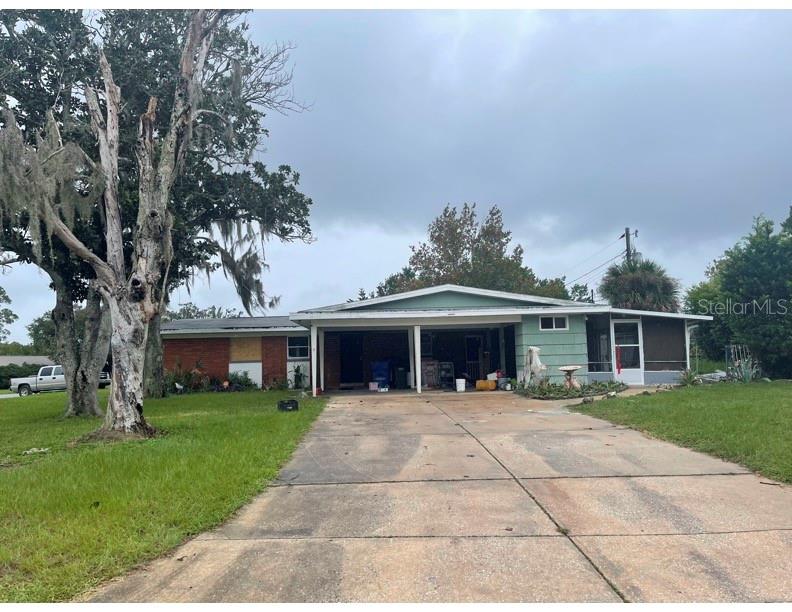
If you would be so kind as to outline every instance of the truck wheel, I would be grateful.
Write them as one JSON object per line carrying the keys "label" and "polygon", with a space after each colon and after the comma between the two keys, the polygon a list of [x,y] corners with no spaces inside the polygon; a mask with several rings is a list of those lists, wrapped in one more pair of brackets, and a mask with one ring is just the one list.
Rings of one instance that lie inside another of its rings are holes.
{"label": "truck wheel", "polygon": [[26,397],[31,395],[31,390],[30,386],[27,385],[23,385],[18,388],[18,393],[20,397]]}

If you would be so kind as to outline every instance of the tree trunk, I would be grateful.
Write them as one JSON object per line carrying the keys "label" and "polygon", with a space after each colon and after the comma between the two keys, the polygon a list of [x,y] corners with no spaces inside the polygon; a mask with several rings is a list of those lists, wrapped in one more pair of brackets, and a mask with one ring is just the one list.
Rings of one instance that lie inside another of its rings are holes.
{"label": "tree trunk", "polygon": [[[99,375],[107,360],[110,341],[110,320],[108,307],[102,303],[101,296],[95,290],[90,290],[86,300],[86,316],[85,327],[79,351],[79,364],[74,376],[71,406],[75,411],[74,415],[88,415],[101,416],[102,412],[99,407],[97,395],[99,384]],[[66,416],[73,416],[68,411]]]}
{"label": "tree trunk", "polygon": [[57,358],[63,367],[66,383],[67,403],[64,416],[102,416],[97,397],[99,374],[107,358],[109,343],[109,314],[106,307],[102,307],[100,295],[90,290],[86,303],[86,321],[82,341],[78,343],[75,327],[74,306],[72,293],[58,278],[54,282],[56,293],[56,304],[52,314],[56,331]]}
{"label": "tree trunk", "polygon": [[162,309],[159,310],[149,322],[146,349],[144,373],[144,395],[148,398],[158,398],[165,397],[167,393],[165,382],[164,367],[163,346],[161,336],[161,325]]}
{"label": "tree trunk", "polygon": [[113,294],[108,299],[111,316],[111,349],[113,365],[111,390],[105,418],[104,429],[111,432],[149,436],[153,435],[154,430],[146,421],[143,415],[143,377],[148,326],[139,303],[130,300],[125,291],[120,296]]}
{"label": "tree trunk", "polygon": [[56,303],[51,315],[55,326],[56,358],[63,367],[66,384],[67,400],[65,411],[65,416],[76,416],[80,414],[82,406],[74,401],[75,375],[79,366],[79,351],[75,331],[74,308],[73,296],[68,287],[59,276],[52,275],[53,283],[56,294]]}

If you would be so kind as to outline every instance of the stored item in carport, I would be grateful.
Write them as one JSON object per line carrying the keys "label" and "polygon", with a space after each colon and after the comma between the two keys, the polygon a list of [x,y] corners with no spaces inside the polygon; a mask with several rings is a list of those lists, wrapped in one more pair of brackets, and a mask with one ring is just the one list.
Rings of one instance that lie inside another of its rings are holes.
{"label": "stored item in carport", "polygon": [[407,372],[406,368],[402,367],[397,367],[395,371],[394,382],[394,387],[398,389],[404,389],[408,388],[407,379]]}
{"label": "stored item in carport", "polygon": [[371,377],[372,381],[378,383],[378,387],[388,386],[390,382],[390,362],[387,360],[382,360],[380,361],[373,361],[370,363]]}
{"label": "stored item in carport", "polygon": [[455,385],[454,381],[455,377],[454,365],[453,362],[438,362],[438,382],[440,387],[452,389]]}
{"label": "stored item in carport", "polygon": [[476,380],[476,391],[491,391],[496,390],[497,386],[497,381],[493,380]]}
{"label": "stored item in carport", "polygon": [[295,411],[299,408],[297,399],[287,399],[285,400],[278,400],[278,411]]}

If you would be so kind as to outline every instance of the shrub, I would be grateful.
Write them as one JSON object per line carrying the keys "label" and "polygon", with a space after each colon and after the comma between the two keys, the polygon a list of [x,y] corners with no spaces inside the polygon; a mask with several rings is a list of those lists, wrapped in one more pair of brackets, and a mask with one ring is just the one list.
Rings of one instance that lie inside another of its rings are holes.
{"label": "shrub", "polygon": [[275,378],[266,388],[268,390],[278,390],[280,391],[289,389],[288,379]]}
{"label": "shrub", "polygon": [[578,389],[569,389],[563,384],[547,382],[543,382],[539,384],[531,384],[525,385],[515,390],[515,393],[534,399],[570,399],[604,394],[611,392],[620,392],[627,388],[626,384],[619,382],[612,381],[602,382],[595,382],[584,384]]}
{"label": "shrub", "polygon": [[0,388],[5,389],[10,388],[10,379],[13,378],[26,377],[35,375],[44,364],[34,364],[24,363],[22,364],[10,364],[6,366],[0,366]]}
{"label": "shrub", "polygon": [[759,378],[761,374],[758,362],[749,356],[741,360],[735,362],[728,372],[730,378],[739,382],[748,383]]}
{"label": "shrub", "polygon": [[197,368],[187,371],[179,370],[171,371],[167,372],[165,376],[167,393],[172,393],[177,391],[177,384],[182,387],[181,392],[190,392],[207,391],[212,388],[212,379]]}
{"label": "shrub", "polygon": [[228,380],[231,386],[232,390],[247,390],[258,389],[259,387],[249,376],[247,371],[240,372],[236,372],[230,373],[227,380]]}
{"label": "shrub", "polygon": [[696,372],[690,369],[687,369],[682,372],[679,382],[680,386],[690,386],[701,383]]}

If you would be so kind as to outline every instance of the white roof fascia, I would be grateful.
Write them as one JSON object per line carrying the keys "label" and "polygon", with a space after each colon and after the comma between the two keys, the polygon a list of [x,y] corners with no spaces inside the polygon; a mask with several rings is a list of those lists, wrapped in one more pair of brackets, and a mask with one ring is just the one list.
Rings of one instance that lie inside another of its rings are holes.
{"label": "white roof fascia", "polygon": [[610,311],[614,314],[637,315],[656,317],[694,320],[705,321],[709,321],[713,320],[713,317],[708,315],[699,315],[684,313],[649,311],[632,309],[610,308]]}
{"label": "white roof fascia", "polygon": [[289,335],[300,336],[309,334],[309,329],[294,327],[284,327],[280,328],[256,328],[240,330],[225,328],[207,329],[203,330],[193,329],[161,330],[161,336],[166,337],[201,338],[211,336],[237,337],[262,336],[287,336]]}
{"label": "white roof fascia", "polygon": [[519,324],[522,318],[517,315],[498,315],[486,317],[465,317],[423,318],[398,318],[373,320],[369,319],[326,319],[315,322],[316,326],[322,329],[329,330],[352,329],[356,328],[365,329],[405,329],[419,326],[423,329],[448,328],[494,327],[498,325]]}
{"label": "white roof fascia", "polygon": [[405,320],[472,317],[530,315],[608,314],[606,313],[707,321],[712,320],[712,316],[681,313],[673,313],[613,308],[609,306],[597,305],[582,305],[565,307],[518,307],[462,309],[411,310],[334,312],[328,311],[305,311],[290,313],[290,319],[294,321],[311,321],[357,319],[401,319]]}
{"label": "white roof fascia", "polygon": [[465,309],[404,310],[337,312],[324,311],[318,312],[306,311],[291,313],[289,318],[294,321],[308,320],[345,319],[407,319],[480,317],[504,315],[538,315],[602,313],[610,311],[608,306],[590,306],[560,307],[553,308],[541,307],[532,308],[528,307],[516,307]]}

